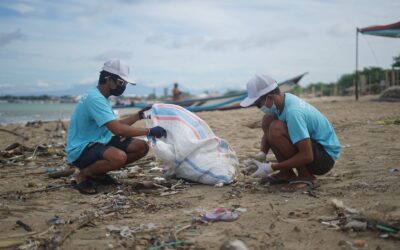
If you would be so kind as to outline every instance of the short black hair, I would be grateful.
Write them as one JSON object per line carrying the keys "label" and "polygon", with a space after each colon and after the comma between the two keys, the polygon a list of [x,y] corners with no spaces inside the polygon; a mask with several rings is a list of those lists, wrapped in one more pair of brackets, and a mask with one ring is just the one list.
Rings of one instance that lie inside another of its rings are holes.
{"label": "short black hair", "polygon": [[275,89],[268,93],[266,94],[268,95],[275,94],[273,95],[280,94],[280,90],[279,87],[276,87]]}
{"label": "short black hair", "polygon": [[100,73],[99,79],[98,83],[99,85],[104,84],[106,83],[106,79],[107,77],[111,77],[114,81],[117,81],[120,77],[118,75],[102,70]]}

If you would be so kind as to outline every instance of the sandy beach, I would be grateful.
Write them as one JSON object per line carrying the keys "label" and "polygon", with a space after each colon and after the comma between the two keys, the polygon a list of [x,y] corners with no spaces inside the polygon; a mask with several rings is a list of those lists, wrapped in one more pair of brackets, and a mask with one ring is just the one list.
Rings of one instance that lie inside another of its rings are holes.
{"label": "sandy beach", "polygon": [[[84,196],[68,186],[71,177],[51,178],[47,174],[59,166],[66,166],[64,153],[65,133],[60,123],[52,122],[27,126],[14,124],[0,126],[24,136],[29,140],[0,130],[0,247],[34,249],[36,245],[45,244],[48,248],[75,249],[156,249],[219,249],[226,240],[240,239],[249,249],[399,249],[400,241],[393,236],[373,228],[344,230],[334,225],[334,219],[348,217],[379,221],[400,228],[400,102],[376,102],[373,97],[363,97],[357,102],[351,97],[325,97],[308,100],[325,114],[332,123],[343,147],[341,156],[331,172],[319,178],[320,187],[312,191],[290,193],[281,191],[279,186],[260,185],[256,180],[244,174],[243,161],[258,152],[262,132],[258,125],[263,113],[254,108],[226,111],[214,111],[198,113],[209,125],[217,136],[225,139],[235,151],[240,161],[241,174],[236,183],[219,188],[211,186],[174,183],[176,187],[141,189],[131,184],[151,180],[162,173],[149,171],[151,167],[163,165],[151,153],[138,163],[142,170],[118,188],[113,187],[101,188],[99,194],[94,196]],[[198,219],[200,214],[219,207],[237,210],[239,218],[232,222],[201,223]],[[331,199],[341,200],[346,208],[334,207]],[[125,235],[117,230],[121,226],[129,227]],[[15,149],[5,150],[8,146],[16,142]],[[20,221],[30,227],[18,225],[16,221]],[[273,155],[268,155],[269,160],[274,160]]]}

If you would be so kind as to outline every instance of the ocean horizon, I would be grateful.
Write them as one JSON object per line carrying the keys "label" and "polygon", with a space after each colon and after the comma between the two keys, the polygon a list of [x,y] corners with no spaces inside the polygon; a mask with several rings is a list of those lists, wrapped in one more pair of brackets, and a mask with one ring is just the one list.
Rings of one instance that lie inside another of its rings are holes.
{"label": "ocean horizon", "polygon": [[40,121],[65,120],[69,120],[73,111],[75,107],[76,103],[60,103],[42,102],[44,103],[36,102],[32,102],[30,103],[0,103],[0,124],[23,123],[42,120]]}

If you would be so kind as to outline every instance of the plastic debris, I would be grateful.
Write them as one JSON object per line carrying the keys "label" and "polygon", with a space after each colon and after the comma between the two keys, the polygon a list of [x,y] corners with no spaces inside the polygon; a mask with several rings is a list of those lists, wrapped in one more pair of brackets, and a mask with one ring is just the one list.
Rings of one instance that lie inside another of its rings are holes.
{"label": "plastic debris", "polygon": [[163,170],[164,169],[159,167],[155,166],[157,167],[153,167],[148,171],[151,172],[162,172]]}
{"label": "plastic debris", "polygon": [[345,206],[343,202],[343,201],[334,198],[330,200],[332,204],[337,210],[345,211],[344,212],[352,214],[358,214],[359,212],[358,210],[350,207]]}
{"label": "plastic debris", "polygon": [[202,214],[201,218],[203,221],[210,222],[223,221],[227,222],[234,221],[240,216],[235,212],[233,212],[227,209],[223,208],[216,208],[215,210]]}
{"label": "plastic debris", "polygon": [[216,184],[213,186],[219,188],[224,186],[224,183],[221,182]]}
{"label": "plastic debris", "polygon": [[47,220],[46,221],[47,224],[50,225],[57,225],[70,223],[70,221],[65,221],[56,215],[55,216]]}
{"label": "plastic debris", "polygon": [[350,229],[356,231],[363,231],[367,230],[367,226],[368,226],[367,222],[360,221],[356,220],[350,220],[344,227],[344,229]]}
{"label": "plastic debris", "polygon": [[228,241],[224,243],[223,244],[220,248],[220,250],[248,250],[248,249],[244,243],[240,240],[235,239],[235,240]]}

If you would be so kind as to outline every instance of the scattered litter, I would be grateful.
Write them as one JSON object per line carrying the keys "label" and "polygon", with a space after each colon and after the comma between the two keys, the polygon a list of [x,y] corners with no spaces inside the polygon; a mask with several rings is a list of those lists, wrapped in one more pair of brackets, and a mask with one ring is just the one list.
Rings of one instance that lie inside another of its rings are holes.
{"label": "scattered litter", "polygon": [[173,191],[169,192],[164,192],[159,195],[161,196],[166,196],[173,195],[179,193],[178,191]]}
{"label": "scattered litter", "polygon": [[106,230],[111,233],[119,233],[120,236],[124,238],[134,239],[136,234],[140,232],[145,232],[154,230],[157,228],[154,223],[149,223],[147,224],[140,224],[140,226],[136,227],[122,226],[108,225],[106,226]]}
{"label": "scattered litter", "polygon": [[183,244],[185,244],[185,241],[172,241],[174,242],[170,242],[162,244],[161,244],[157,246],[149,248],[148,250],[155,250],[164,249],[162,248],[168,249],[169,246],[175,246]]}
{"label": "scattered litter", "polygon": [[239,208],[235,208],[234,211],[236,211],[242,213],[246,212],[248,210],[245,208],[237,207]]}
{"label": "scattered litter", "polygon": [[358,214],[359,212],[358,210],[350,207],[345,206],[343,202],[343,201],[333,198],[331,201],[332,205],[338,210],[346,212],[352,214]]}
{"label": "scattered litter", "polygon": [[224,186],[224,183],[221,182],[216,184],[213,186],[219,188]]}
{"label": "scattered litter", "polygon": [[20,226],[25,230],[29,232],[33,231],[32,230],[32,228],[28,225],[20,220],[18,220],[17,219],[16,224]]}
{"label": "scattered litter", "polygon": [[368,246],[364,240],[357,239],[352,241],[343,241],[343,240],[339,242],[339,246],[343,248],[351,249],[352,250],[363,249],[367,247]]}
{"label": "scattered litter", "polygon": [[165,181],[165,178],[161,177],[154,177],[153,179],[156,181]]}
{"label": "scattered litter", "polygon": [[367,229],[367,222],[360,221],[356,220],[350,220],[346,225],[345,224],[343,228],[348,230],[361,231],[366,231]]}
{"label": "scattered litter", "polygon": [[65,221],[56,215],[55,216],[47,220],[46,221],[47,224],[50,225],[54,225],[67,224],[71,222],[69,221]]}
{"label": "scattered litter", "polygon": [[222,244],[222,247],[221,245],[220,250],[248,250],[248,249],[244,243],[240,240],[235,239],[235,240],[228,241]]}
{"label": "scattered litter", "polygon": [[395,173],[400,171],[400,168],[389,168],[388,171],[390,173]]}
{"label": "scattered litter", "polygon": [[153,167],[148,171],[151,172],[162,172],[163,170],[164,169],[159,167],[155,166],[157,167]]}
{"label": "scattered litter", "polygon": [[202,214],[201,218],[203,221],[210,222],[223,221],[228,222],[237,220],[239,216],[236,212],[233,212],[227,209],[223,208],[216,208],[215,210]]}
{"label": "scattered litter", "polygon": [[60,169],[60,170],[49,173],[48,176],[51,178],[58,178],[71,176],[75,171],[75,169],[73,168],[68,168],[66,169]]}

